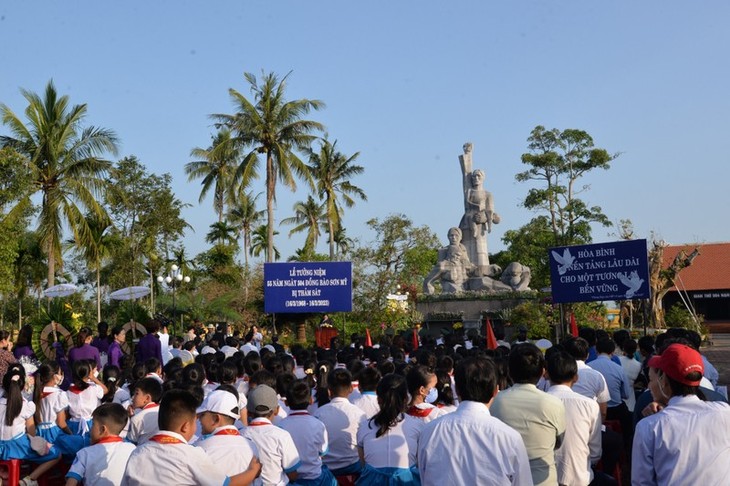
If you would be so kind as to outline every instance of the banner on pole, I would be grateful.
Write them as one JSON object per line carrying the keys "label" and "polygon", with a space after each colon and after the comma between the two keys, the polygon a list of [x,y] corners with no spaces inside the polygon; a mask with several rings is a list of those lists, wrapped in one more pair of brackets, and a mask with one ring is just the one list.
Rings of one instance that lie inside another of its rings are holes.
{"label": "banner on pole", "polygon": [[346,311],[352,311],[352,262],[293,262],[289,263],[264,263],[264,309],[266,313],[320,313]]}

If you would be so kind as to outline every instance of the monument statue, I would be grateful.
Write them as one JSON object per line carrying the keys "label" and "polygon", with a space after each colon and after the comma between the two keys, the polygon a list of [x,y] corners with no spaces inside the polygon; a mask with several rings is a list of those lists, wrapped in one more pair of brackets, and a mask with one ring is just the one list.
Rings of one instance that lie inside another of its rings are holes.
{"label": "monument statue", "polygon": [[493,225],[501,221],[494,209],[493,195],[483,188],[484,172],[479,169],[473,170],[472,151],[472,143],[464,143],[463,154],[459,156],[462,174],[464,213],[458,228],[450,228],[448,232],[449,245],[438,250],[438,262],[424,280],[423,292],[430,295],[435,293],[434,282],[439,279],[442,293],[458,293],[463,291],[500,292],[529,290],[529,284],[531,275],[530,268],[517,262],[510,263],[504,271],[497,265],[490,264],[487,246],[487,236],[491,231]]}

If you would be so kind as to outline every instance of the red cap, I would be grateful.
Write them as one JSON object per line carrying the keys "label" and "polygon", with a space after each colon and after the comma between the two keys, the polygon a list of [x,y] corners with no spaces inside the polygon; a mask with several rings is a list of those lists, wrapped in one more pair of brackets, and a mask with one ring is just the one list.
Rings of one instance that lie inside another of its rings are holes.
{"label": "red cap", "polygon": [[671,344],[660,356],[653,356],[648,363],[649,367],[660,369],[672,379],[685,385],[692,386],[699,386],[701,380],[688,380],[686,377],[689,373],[697,371],[704,375],[704,367],[702,358],[699,352],[686,345],[678,344]]}

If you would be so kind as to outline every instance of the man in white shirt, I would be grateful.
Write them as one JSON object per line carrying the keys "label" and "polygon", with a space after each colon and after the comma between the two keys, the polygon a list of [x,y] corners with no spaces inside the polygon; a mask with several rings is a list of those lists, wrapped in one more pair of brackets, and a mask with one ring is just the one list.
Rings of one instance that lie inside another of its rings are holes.
{"label": "man in white shirt", "polygon": [[490,414],[490,408],[498,391],[496,367],[491,359],[483,357],[474,357],[460,361],[455,371],[456,389],[461,401],[457,410],[427,424],[421,434],[418,447],[418,465],[422,486],[469,485],[533,485],[532,477],[526,449],[520,434]]}
{"label": "man in white shirt", "polygon": [[578,380],[576,360],[567,352],[560,350],[555,350],[547,353],[547,371],[551,385],[548,393],[562,401],[566,411],[566,429],[564,441],[560,448],[555,452],[558,477],[558,484],[565,485],[587,485],[593,481],[594,476],[592,467],[601,459],[601,421],[600,410],[596,401],[582,396],[573,391],[572,386]]}
{"label": "man in white shirt", "polygon": [[649,388],[655,401],[664,406],[663,410],[642,420],[637,424],[634,438],[632,456],[632,484],[636,486],[651,485],[712,485],[727,484],[730,472],[730,407],[726,403],[701,401],[697,394],[704,369],[701,355],[695,350],[683,344],[671,344],[658,356],[652,357],[649,362]]}

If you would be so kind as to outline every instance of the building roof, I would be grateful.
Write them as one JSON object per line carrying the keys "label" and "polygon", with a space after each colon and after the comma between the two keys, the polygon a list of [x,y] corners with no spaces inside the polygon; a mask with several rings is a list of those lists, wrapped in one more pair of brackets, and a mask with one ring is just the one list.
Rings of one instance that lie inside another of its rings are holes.
{"label": "building roof", "polygon": [[663,268],[667,268],[679,252],[684,249],[686,254],[690,254],[695,248],[699,247],[699,255],[695,258],[690,266],[680,271],[676,284],[683,290],[692,291],[703,290],[730,289],[730,242],[718,243],[674,245],[665,247],[663,255]]}

